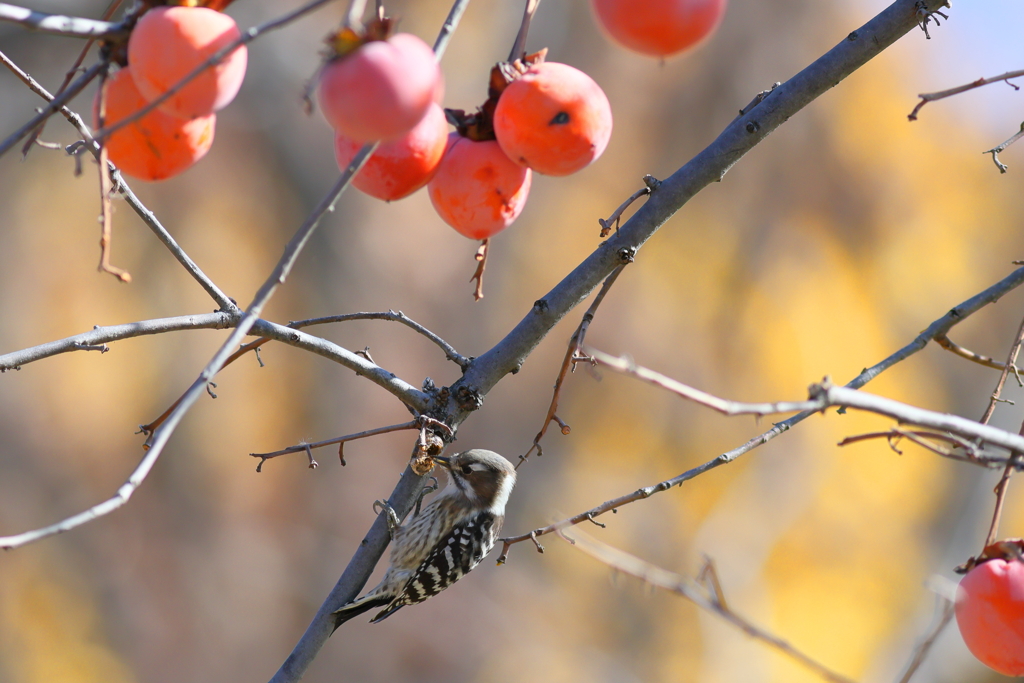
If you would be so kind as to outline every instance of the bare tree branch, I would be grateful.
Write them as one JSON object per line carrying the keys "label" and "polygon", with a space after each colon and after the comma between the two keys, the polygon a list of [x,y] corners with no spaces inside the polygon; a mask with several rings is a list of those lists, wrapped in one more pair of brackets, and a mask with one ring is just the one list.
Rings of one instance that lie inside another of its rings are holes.
{"label": "bare tree branch", "polygon": [[991,154],[994,163],[997,167],[1000,173],[1006,173],[1008,169],[1007,165],[1002,163],[998,158],[998,154],[1002,152],[1024,136],[1024,122],[1022,122],[1017,133],[1016,133],[1006,140],[990,150],[986,150],[983,154]]}
{"label": "bare tree branch", "polygon": [[919,95],[920,100],[908,117],[911,122],[917,120],[917,115],[921,108],[927,103],[949,97],[980,87],[990,84],[1000,82],[1005,82],[1015,89],[1019,89],[1019,87],[1009,83],[1009,79],[1016,78],[1024,76],[1024,70],[1018,70],[1005,73],[1001,75],[989,78],[982,78],[967,84],[941,91]]}
{"label": "bare tree branch", "polygon": [[807,401],[767,403],[749,403],[727,400],[708,394],[653,371],[636,365],[629,359],[616,357],[588,348],[587,353],[597,360],[600,365],[636,377],[727,415],[753,414],[761,416],[785,412],[818,412],[830,407],[853,408],[893,418],[904,424],[912,424],[950,432],[983,443],[988,443],[1008,450],[1012,453],[1024,453],[1024,437],[1010,432],[954,415],[932,411],[854,389],[834,386],[827,380],[809,387],[810,397]]}
{"label": "bare tree branch", "polygon": [[[595,517],[634,501],[644,499],[695,478],[715,468],[729,463],[784,433],[817,411],[807,410],[776,424],[771,429],[745,443],[675,477],[619,497],[553,525],[536,529],[526,534],[501,539],[504,545],[498,560],[498,564],[505,563],[511,545],[528,540],[533,541],[541,553],[543,548],[536,539],[555,530],[587,521],[593,522]],[[1008,292],[1024,283],[1024,268],[1018,268],[1004,279],[955,307],[930,325],[912,342],[872,367],[865,369],[845,386],[852,389],[860,388],[886,370],[924,348],[930,340],[941,334],[947,334],[952,327],[966,319],[985,306],[996,301]]]}
{"label": "bare tree branch", "polygon": [[[428,417],[422,415],[409,422],[377,428],[313,443],[303,443],[270,453],[249,453],[253,457],[260,458],[260,462],[257,466],[256,471],[261,472],[262,465],[266,460],[293,453],[300,452],[335,444],[343,444],[347,442],[402,430],[431,428],[436,429],[450,437],[452,432],[447,426]],[[339,450],[342,465],[344,465],[343,451]],[[311,468],[315,467],[311,462]]]}
{"label": "bare tree branch", "polygon": [[236,323],[237,316],[224,312],[213,313],[149,320],[113,326],[94,327],[91,331],[6,354],[0,355],[0,373],[15,369],[32,362],[64,353],[71,352],[112,342],[139,336],[161,334],[167,332],[198,329],[228,329]]}
{"label": "bare tree branch", "polygon": [[[329,193],[312,212],[285,247],[284,253],[269,277],[262,285],[229,337],[206,366],[162,424],[156,428],[148,441],[150,447],[143,459],[113,497],[82,512],[55,524],[15,536],[0,538],[0,548],[7,550],[80,526],[117,509],[126,503],[150,471],[186,412],[206,390],[209,383],[251,328],[259,322],[259,315],[280,284],[285,281],[300,253],[324,215],[333,209],[334,204],[375,149],[376,142],[364,146],[348,166]],[[270,323],[261,323],[261,335],[277,338],[281,330],[287,330],[290,334],[286,341],[297,342],[303,333]],[[331,357],[330,343],[313,344],[315,352]],[[358,366],[358,362],[345,357],[346,352],[338,355]]]}
{"label": "bare tree branch", "polygon": [[48,14],[5,3],[0,3],[0,21],[16,23],[34,31],[65,36],[85,38],[126,39],[129,29],[124,22],[114,23],[77,17]]}
{"label": "bare tree branch", "polygon": [[[575,548],[617,571],[634,577],[657,588],[672,592],[685,598],[700,608],[719,616],[751,637],[775,649],[813,671],[824,679],[833,683],[854,683],[851,679],[834,672],[780,638],[756,626],[729,608],[720,592],[701,590],[692,580],[652,564],[630,554],[602,543],[582,533],[576,532],[573,539],[563,538]],[[712,575],[714,585],[718,586],[717,576]],[[713,565],[707,564],[706,569],[710,567],[713,573]]]}
{"label": "bare tree branch", "polygon": [[384,312],[362,312],[321,317],[290,322],[288,327],[301,328],[308,326],[360,320],[381,320],[399,322],[414,330],[431,341],[444,351],[446,357],[464,369],[470,365],[469,359],[458,353],[455,348],[439,336],[410,318],[401,311],[390,311]]}
{"label": "bare tree branch", "polygon": [[[93,80],[104,70],[108,67],[108,63],[101,61],[88,69],[62,93],[56,97],[48,97],[50,103],[27,123],[5,139],[0,145],[0,157],[4,154],[22,138],[30,133],[49,118],[52,114],[61,109],[65,104],[76,96]],[[1,61],[10,68],[14,65],[4,56]],[[11,68],[17,74],[23,74],[20,69]]]}
{"label": "bare tree branch", "polygon": [[1021,347],[1024,342],[1024,320],[1022,320],[1014,341],[1008,353],[1007,360],[1003,367],[995,388],[991,394],[989,403],[983,415],[979,421],[983,424],[987,424],[994,412],[996,405],[1001,399],[1001,394],[1011,368],[1015,368],[1015,362]]}
{"label": "bare tree branch", "polygon": [[[1007,367],[1004,363],[999,362],[990,357],[976,353],[954,342],[945,335],[935,336],[935,342],[944,348],[961,357],[986,367],[1001,370]],[[1024,387],[1024,381],[1021,380],[1019,367],[1013,366],[1009,369],[1014,375],[1020,385]]]}
{"label": "bare tree branch", "polygon": [[516,469],[528,459],[535,449],[540,457],[544,454],[540,442],[553,420],[558,422],[563,434],[568,434],[570,430],[569,426],[560,420],[556,414],[561,388],[570,368],[574,369],[589,326],[592,322],[597,309],[625,266],[621,265],[612,272],[605,281],[600,290],[569,341],[562,365],[556,378],[551,401],[541,429],[536,435],[530,448],[525,454],[519,456],[519,461],[516,465]]}

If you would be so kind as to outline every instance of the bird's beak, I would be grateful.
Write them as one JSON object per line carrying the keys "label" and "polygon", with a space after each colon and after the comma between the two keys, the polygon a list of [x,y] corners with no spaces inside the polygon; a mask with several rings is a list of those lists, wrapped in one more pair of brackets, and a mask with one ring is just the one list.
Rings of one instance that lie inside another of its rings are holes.
{"label": "bird's beak", "polygon": [[436,456],[432,456],[432,459],[445,468],[450,470],[452,457],[450,456],[442,456],[438,455]]}

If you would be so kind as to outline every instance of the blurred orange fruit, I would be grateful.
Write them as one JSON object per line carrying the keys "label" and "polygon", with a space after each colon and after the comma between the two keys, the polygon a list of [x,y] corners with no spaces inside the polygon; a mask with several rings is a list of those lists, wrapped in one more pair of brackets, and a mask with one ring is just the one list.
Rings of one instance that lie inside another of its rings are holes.
{"label": "blurred orange fruit", "polygon": [[[114,132],[105,142],[109,160],[125,173],[142,180],[153,181],[166,179],[183,172],[206,154],[213,142],[216,118],[215,114],[186,120],[154,110],[139,119]],[[113,124],[136,112],[149,102],[138,92],[129,67],[125,67],[106,80],[105,87],[105,125]],[[94,115],[98,118],[99,93],[94,103]]]}
{"label": "blurred orange fruit", "polygon": [[[128,59],[139,92],[150,101],[160,96],[215,53],[239,38],[241,34],[234,20],[225,14],[201,7],[160,6],[147,11],[134,27],[128,43]],[[216,65],[208,68],[184,86],[159,107],[163,112],[184,118],[208,115],[225,107],[234,99],[243,81],[247,63],[247,49],[242,45]]]}

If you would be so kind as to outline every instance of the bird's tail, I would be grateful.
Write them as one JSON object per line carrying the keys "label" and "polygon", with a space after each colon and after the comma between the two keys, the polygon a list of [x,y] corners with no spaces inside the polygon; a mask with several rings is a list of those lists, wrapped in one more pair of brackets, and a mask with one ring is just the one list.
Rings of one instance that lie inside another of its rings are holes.
{"label": "bird's tail", "polygon": [[332,614],[334,620],[334,630],[337,630],[343,623],[372,609],[387,605],[392,601],[389,597],[379,594],[375,595],[371,593],[347,604]]}

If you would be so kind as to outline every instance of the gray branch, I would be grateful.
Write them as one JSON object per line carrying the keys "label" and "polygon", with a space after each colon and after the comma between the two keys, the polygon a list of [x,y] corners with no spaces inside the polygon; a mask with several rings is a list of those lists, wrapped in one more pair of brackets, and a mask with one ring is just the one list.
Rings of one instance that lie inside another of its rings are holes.
{"label": "gray branch", "polygon": [[76,17],[46,14],[10,4],[0,3],[0,21],[17,23],[29,29],[45,33],[74,37],[97,39],[126,38],[130,30],[122,23],[115,23]]}
{"label": "gray branch", "polygon": [[238,317],[225,312],[149,320],[118,325],[100,327],[96,326],[91,331],[6,354],[0,355],[0,373],[15,369],[32,362],[64,353],[81,350],[85,347],[96,346],[115,341],[141,336],[159,334],[167,332],[198,329],[226,329],[234,325]]}
{"label": "gray branch", "polygon": [[252,323],[251,333],[276,340],[314,353],[334,361],[350,369],[398,397],[403,403],[421,413],[425,412],[430,408],[431,397],[395,375],[363,357],[329,341],[289,327],[260,319]]}
{"label": "gray branch", "polygon": [[457,352],[454,347],[439,336],[407,316],[401,311],[388,311],[386,312],[362,312],[321,317],[291,322],[288,326],[298,328],[314,325],[327,324],[360,320],[380,320],[398,322],[403,324],[421,334],[442,349],[448,359],[456,363],[460,368],[465,369],[471,363],[468,359]]}
{"label": "gray branch", "polygon": [[834,386],[828,381],[810,386],[808,399],[803,401],[764,403],[750,403],[727,400],[696,389],[649,369],[637,365],[629,358],[612,356],[590,348],[585,351],[602,366],[639,378],[695,402],[727,415],[756,415],[761,416],[786,412],[819,412],[831,407],[852,408],[894,418],[901,424],[918,425],[956,434],[978,442],[991,444],[1015,453],[1024,453],[1024,436],[1013,433],[955,415],[935,412],[847,387]]}

